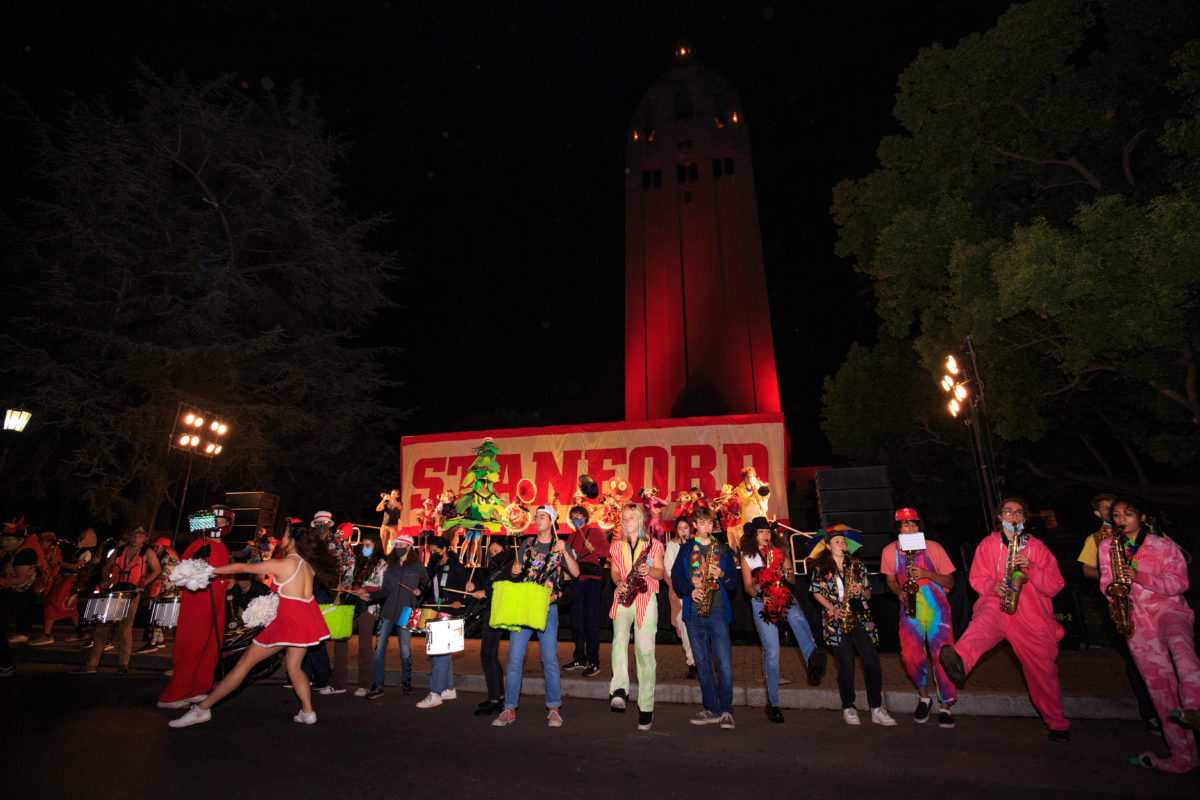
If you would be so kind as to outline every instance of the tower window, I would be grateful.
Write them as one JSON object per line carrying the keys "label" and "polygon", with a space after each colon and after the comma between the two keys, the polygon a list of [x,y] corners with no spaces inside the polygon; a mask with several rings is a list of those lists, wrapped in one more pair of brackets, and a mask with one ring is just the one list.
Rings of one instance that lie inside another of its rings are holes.
{"label": "tower window", "polygon": [[722,175],[722,163],[720,159],[714,158],[712,161],[712,170],[714,178],[720,178]]}
{"label": "tower window", "polygon": [[687,168],[688,176],[689,180],[694,181],[698,179],[698,165],[694,162],[689,164]]}
{"label": "tower window", "polygon": [[686,89],[680,88],[676,94],[673,101],[676,121],[692,120],[693,116],[693,101]]}
{"label": "tower window", "polygon": [[677,182],[683,184],[687,179],[687,166],[680,163],[677,167]]}
{"label": "tower window", "polygon": [[734,159],[731,157],[726,157],[724,160],[724,170],[725,174],[730,175],[734,174]]}

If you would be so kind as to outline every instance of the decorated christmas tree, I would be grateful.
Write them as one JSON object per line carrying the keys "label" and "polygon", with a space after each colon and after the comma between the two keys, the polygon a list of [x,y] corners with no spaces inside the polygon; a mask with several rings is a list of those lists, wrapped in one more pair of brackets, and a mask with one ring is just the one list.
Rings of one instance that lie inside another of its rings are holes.
{"label": "decorated christmas tree", "polygon": [[[460,487],[460,493],[454,505],[454,515],[443,522],[443,529],[448,532],[459,526],[466,531],[476,531],[496,534],[502,531],[504,515],[504,502],[495,494],[493,486],[499,478],[499,465],[495,459],[498,449],[494,441],[488,436],[473,451],[477,457],[465,472]],[[471,556],[477,556],[478,548],[473,546]]]}

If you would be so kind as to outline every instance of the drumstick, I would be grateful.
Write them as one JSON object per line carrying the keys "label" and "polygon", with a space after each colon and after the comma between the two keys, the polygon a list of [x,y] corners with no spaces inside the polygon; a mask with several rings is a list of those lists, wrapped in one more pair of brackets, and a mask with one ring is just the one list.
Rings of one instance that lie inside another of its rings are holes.
{"label": "drumstick", "polygon": [[446,587],[441,587],[440,591],[455,593],[464,595],[468,595],[472,593],[466,591],[453,589]]}

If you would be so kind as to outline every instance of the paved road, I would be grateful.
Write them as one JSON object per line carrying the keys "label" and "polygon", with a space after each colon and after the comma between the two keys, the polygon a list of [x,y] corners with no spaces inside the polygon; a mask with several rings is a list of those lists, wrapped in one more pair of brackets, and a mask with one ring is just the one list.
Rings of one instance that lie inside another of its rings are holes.
{"label": "paved road", "polygon": [[[788,711],[785,725],[770,725],[760,710],[738,709],[736,731],[689,725],[692,706],[661,705],[650,733],[636,731],[636,713],[612,714],[601,701],[567,699],[563,729],[547,730],[539,697],[526,702],[512,728],[494,729],[470,714],[481,697],[465,693],[436,709],[420,710],[393,688],[375,702],[347,695],[317,698],[318,725],[302,727],[289,719],[298,707],[294,695],[277,681],[251,686],[216,709],[211,723],[179,731],[165,726],[173,714],[153,707],[165,679],[154,674],[68,676],[58,666],[31,667],[0,683],[0,714],[11,736],[0,766],[5,796],[137,798],[288,797],[298,790],[306,797],[437,796],[451,800],[482,797],[742,797],[747,793],[798,792],[805,798],[863,797],[900,790],[905,797],[955,798],[1034,793],[1039,797],[1197,797],[1200,775],[1173,776],[1145,771],[1125,763],[1126,757],[1163,744],[1136,721],[1077,721],[1071,744],[1050,744],[1036,719],[970,716],[951,731],[901,718],[897,728],[848,728],[834,711]],[[935,758],[937,763],[923,785],[901,783]]]}

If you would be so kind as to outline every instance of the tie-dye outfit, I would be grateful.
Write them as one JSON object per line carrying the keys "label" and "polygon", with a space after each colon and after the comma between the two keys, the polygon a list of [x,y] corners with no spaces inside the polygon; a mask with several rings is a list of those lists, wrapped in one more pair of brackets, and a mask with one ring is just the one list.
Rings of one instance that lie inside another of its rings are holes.
{"label": "tie-dye outfit", "polygon": [[[1168,721],[1170,710],[1182,707],[1200,708],[1200,661],[1197,657],[1194,641],[1194,614],[1182,596],[1189,586],[1185,558],[1176,544],[1168,539],[1148,534],[1130,561],[1138,571],[1130,592],[1135,631],[1128,640],[1130,652],[1145,681],[1160,719],[1164,721],[1163,732],[1171,754],[1168,760],[1151,756],[1156,769],[1180,774],[1200,766],[1195,733]],[[1101,543],[1099,553],[1102,591],[1112,583],[1111,547],[1114,540],[1110,538]]]}
{"label": "tie-dye outfit", "polygon": [[995,593],[995,584],[1005,578],[1007,543],[1000,532],[994,532],[980,542],[976,549],[970,572],[970,585],[980,595],[973,608],[972,622],[954,648],[962,659],[965,671],[969,673],[981,656],[1007,638],[1020,663],[1033,703],[1050,731],[1067,731],[1070,726],[1063,713],[1061,688],[1057,669],[1058,641],[1065,635],[1062,627],[1056,622],[1051,601],[1063,588],[1065,583],[1053,554],[1040,540],[1030,537],[1020,552],[1028,556],[1030,564],[1024,571],[1028,579],[1021,590],[1016,613],[1010,616],[1002,610],[1002,599]]}
{"label": "tie-dye outfit", "polygon": [[[938,699],[943,703],[952,704],[957,700],[955,688],[937,657],[942,646],[954,644],[951,613],[945,589],[931,579],[918,579],[919,590],[916,596],[916,616],[910,617],[905,613],[902,600],[899,620],[899,632],[902,660],[910,678],[918,689],[926,688],[928,680],[928,654],[932,654]],[[894,542],[886,546],[881,556],[881,573],[894,576],[903,588],[910,555],[915,558],[915,566],[939,574],[952,574],[955,569],[939,543],[927,540],[926,550],[910,553],[900,550]]]}

